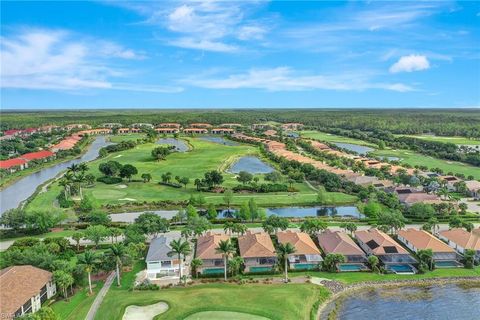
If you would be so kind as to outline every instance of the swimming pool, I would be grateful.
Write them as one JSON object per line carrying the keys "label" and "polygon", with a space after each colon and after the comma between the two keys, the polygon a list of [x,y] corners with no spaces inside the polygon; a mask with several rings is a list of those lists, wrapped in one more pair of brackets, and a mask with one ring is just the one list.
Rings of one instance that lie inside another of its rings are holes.
{"label": "swimming pool", "polygon": [[268,272],[272,271],[272,267],[250,267],[249,272],[253,273],[258,272]]}
{"label": "swimming pool", "polygon": [[438,268],[449,268],[460,267],[463,265],[456,261],[450,260],[446,260],[448,261],[435,261],[435,267]]}
{"label": "swimming pool", "polygon": [[341,272],[355,272],[365,270],[367,269],[365,265],[363,264],[339,264],[338,266],[338,270]]}
{"label": "swimming pool", "polygon": [[224,269],[222,268],[213,268],[209,269],[204,269],[202,273],[203,274],[207,275],[214,274],[219,274],[224,273]]}
{"label": "swimming pool", "polygon": [[297,263],[299,264],[295,264],[294,267],[297,270],[305,270],[318,269],[318,264],[314,263]]}
{"label": "swimming pool", "polygon": [[386,265],[386,270],[389,270],[397,274],[414,274],[415,272],[415,270],[411,265],[407,264],[390,264]]}

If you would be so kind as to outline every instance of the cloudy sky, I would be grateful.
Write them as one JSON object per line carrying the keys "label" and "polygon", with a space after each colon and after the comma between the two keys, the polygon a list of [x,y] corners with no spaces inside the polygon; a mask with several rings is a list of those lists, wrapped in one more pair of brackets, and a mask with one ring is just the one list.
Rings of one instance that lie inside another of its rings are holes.
{"label": "cloudy sky", "polygon": [[40,2],[1,1],[1,108],[155,108],[308,107],[480,107],[480,2],[426,1],[338,1],[334,2],[300,1],[210,1],[105,1],[89,2],[67,1]]}

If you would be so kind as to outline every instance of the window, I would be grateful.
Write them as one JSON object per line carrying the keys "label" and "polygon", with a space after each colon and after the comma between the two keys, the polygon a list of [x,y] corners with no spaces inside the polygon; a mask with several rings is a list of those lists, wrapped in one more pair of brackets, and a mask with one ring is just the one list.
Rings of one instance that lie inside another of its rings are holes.
{"label": "window", "polygon": [[162,268],[163,267],[172,267],[172,261],[170,260],[164,260],[166,261],[161,261]]}

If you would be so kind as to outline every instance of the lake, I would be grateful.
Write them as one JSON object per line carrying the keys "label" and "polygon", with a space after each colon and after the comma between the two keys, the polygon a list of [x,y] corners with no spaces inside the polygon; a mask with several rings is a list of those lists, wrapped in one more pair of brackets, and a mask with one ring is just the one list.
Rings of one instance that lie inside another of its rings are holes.
{"label": "lake", "polygon": [[185,152],[189,150],[189,146],[188,145],[185,141],[181,139],[171,138],[159,138],[161,139],[157,140],[157,144],[166,144],[174,146],[176,151],[179,152]]}
{"label": "lake", "polygon": [[381,320],[438,320],[443,319],[447,320],[462,319],[480,319],[480,285],[464,287],[460,284],[449,284],[447,285],[437,285],[405,287],[386,287],[356,291],[344,298],[339,298],[328,305],[322,314],[321,319],[327,319],[330,311],[334,308],[335,302],[340,302],[335,320],[368,320],[372,319]]}
{"label": "lake", "polygon": [[368,147],[360,145],[347,143],[342,143],[334,142],[335,145],[341,148],[351,151],[355,152],[361,155],[365,155],[369,152],[371,152],[375,150],[375,149]]}
{"label": "lake", "polygon": [[28,198],[34,193],[38,186],[53,178],[73,164],[79,164],[79,163],[91,161],[97,158],[99,154],[99,151],[102,147],[113,144],[106,141],[106,136],[97,136],[88,149],[81,157],[65,162],[60,163],[50,167],[43,169],[39,172],[33,173],[17,181],[13,184],[1,191],[0,192],[0,204],[1,202],[0,214],[10,209],[19,207],[20,203]]}
{"label": "lake", "polygon": [[252,174],[264,174],[269,173],[275,171],[275,169],[263,161],[256,157],[250,156],[245,156],[237,160],[227,171],[231,173],[238,173],[242,171],[248,172]]}
{"label": "lake", "polygon": [[239,144],[240,143],[223,138],[225,137],[209,136],[203,136],[198,138],[201,140],[202,140],[220,144],[222,145],[231,146],[238,146]]}

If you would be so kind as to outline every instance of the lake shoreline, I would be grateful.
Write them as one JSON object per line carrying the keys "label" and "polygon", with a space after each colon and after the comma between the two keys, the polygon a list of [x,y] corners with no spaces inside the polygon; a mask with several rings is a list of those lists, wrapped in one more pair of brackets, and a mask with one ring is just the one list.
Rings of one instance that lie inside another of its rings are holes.
{"label": "lake shoreline", "polygon": [[321,283],[323,285],[333,293],[327,300],[323,301],[317,310],[317,315],[316,319],[321,319],[322,313],[325,311],[326,307],[339,298],[345,297],[355,292],[371,288],[386,288],[394,286],[396,287],[415,286],[433,285],[456,284],[462,283],[467,281],[470,282],[474,282],[480,284],[480,277],[476,276],[470,277],[442,277],[419,279],[415,279],[395,280],[391,281],[387,280],[383,281],[371,281],[345,285],[339,281],[322,280]]}

